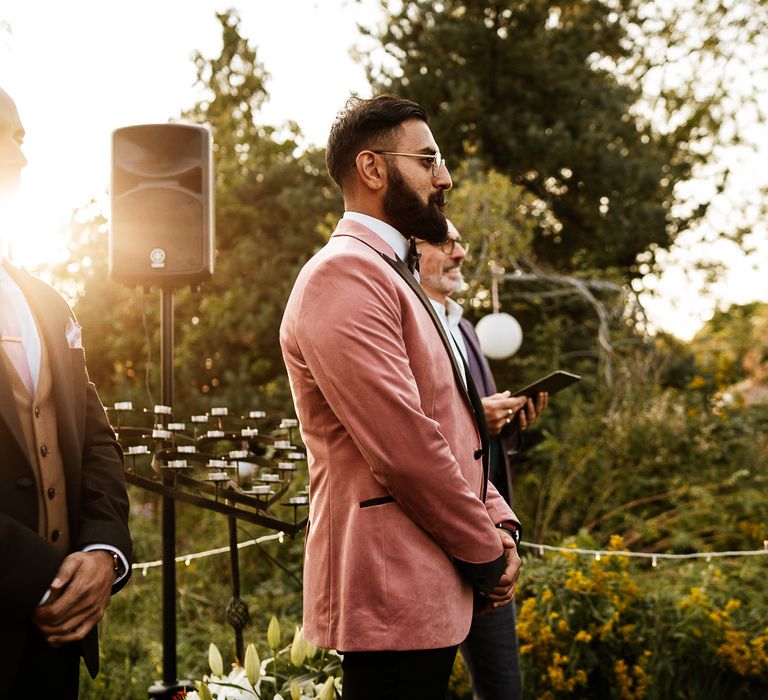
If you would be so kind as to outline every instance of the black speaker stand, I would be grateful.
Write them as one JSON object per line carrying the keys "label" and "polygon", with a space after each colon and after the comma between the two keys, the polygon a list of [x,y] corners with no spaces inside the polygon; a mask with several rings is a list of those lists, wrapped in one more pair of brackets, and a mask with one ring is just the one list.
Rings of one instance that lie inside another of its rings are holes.
{"label": "black speaker stand", "polygon": [[[171,700],[181,691],[194,689],[192,682],[187,680],[177,681],[176,634],[176,566],[175,502],[172,497],[162,496],[162,582],[163,680],[151,686],[148,691],[150,699]],[[162,286],[161,291],[161,344],[160,348],[161,362],[161,404],[173,407],[173,392],[174,310],[174,288]]]}

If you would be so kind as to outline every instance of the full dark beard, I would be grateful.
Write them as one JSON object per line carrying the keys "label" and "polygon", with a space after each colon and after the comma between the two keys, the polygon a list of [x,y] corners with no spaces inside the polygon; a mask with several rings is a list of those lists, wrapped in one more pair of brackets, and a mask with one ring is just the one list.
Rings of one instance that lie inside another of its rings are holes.
{"label": "full dark beard", "polygon": [[421,201],[416,193],[409,187],[396,167],[389,170],[389,185],[382,203],[387,222],[395,228],[405,237],[413,236],[435,244],[445,242],[448,237],[447,221],[444,213],[445,203],[444,191],[440,190],[434,194],[430,195],[426,204]]}

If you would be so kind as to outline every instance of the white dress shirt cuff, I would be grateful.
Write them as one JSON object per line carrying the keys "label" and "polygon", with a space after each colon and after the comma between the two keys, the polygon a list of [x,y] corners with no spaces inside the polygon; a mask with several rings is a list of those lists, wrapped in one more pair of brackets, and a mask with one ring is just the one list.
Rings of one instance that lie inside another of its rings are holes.
{"label": "white dress shirt cuff", "polygon": [[131,566],[128,564],[127,560],[121,551],[115,547],[107,544],[92,544],[84,547],[82,551],[86,552],[96,550],[105,550],[117,555],[122,565],[122,572],[120,576],[116,577],[114,583],[117,583],[127,576]]}
{"label": "white dress shirt cuff", "polygon": [[[85,546],[82,551],[86,552],[96,550],[104,550],[116,554],[120,559],[122,566],[122,574],[115,579],[113,585],[123,579],[129,573],[129,566],[126,558],[120,550],[110,545],[104,544],[94,544]],[[43,606],[49,598],[51,594],[51,589],[48,588],[38,604],[38,607]]]}

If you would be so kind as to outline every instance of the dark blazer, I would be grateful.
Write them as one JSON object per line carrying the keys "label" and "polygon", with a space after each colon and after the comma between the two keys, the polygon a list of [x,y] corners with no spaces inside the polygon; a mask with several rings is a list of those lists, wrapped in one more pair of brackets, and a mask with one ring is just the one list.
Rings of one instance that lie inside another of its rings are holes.
{"label": "dark blazer", "polygon": [[[132,553],[128,522],[128,499],[124,482],[122,454],[95,388],[88,378],[83,349],[69,347],[65,334],[68,318],[75,318],[67,303],[53,288],[23,271],[7,266],[7,270],[22,289],[36,319],[47,348],[53,381],[54,398],[56,405],[58,436],[64,464],[72,552],[91,544],[109,544],[120,550],[130,563]],[[38,504],[31,462],[4,363],[0,363],[0,655],[4,670],[17,668],[33,626],[30,616],[47,589],[64,557],[61,552],[38,534]],[[95,627],[81,643],[81,653],[92,676],[98,672],[98,637]],[[127,575],[113,588],[113,594],[128,582]]]}
{"label": "dark blazer", "polygon": [[[497,388],[488,362],[481,349],[478,337],[472,324],[466,319],[462,318],[459,322],[459,328],[464,339],[468,355],[468,365],[479,394],[484,397],[497,393]],[[493,462],[490,469],[491,481],[508,503],[512,503],[512,478],[508,453],[509,448],[508,441],[510,432],[507,426],[498,436],[491,438],[491,458]]]}

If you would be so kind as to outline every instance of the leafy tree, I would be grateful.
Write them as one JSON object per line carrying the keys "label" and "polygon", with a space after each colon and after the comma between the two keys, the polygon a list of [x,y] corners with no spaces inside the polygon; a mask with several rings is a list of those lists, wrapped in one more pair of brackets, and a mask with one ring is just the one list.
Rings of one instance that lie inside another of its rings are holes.
{"label": "leafy tree", "polygon": [[[209,405],[230,404],[244,409],[262,402],[287,410],[290,404],[278,340],[280,318],[299,266],[324,242],[329,212],[339,210],[337,194],[324,171],[322,152],[311,150],[301,153],[297,145],[298,127],[290,124],[281,129],[257,124],[259,110],[268,98],[266,87],[268,75],[248,42],[240,33],[238,16],[232,11],[217,15],[223,34],[223,49],[217,58],[194,57],[203,99],[182,116],[212,128],[216,177],[216,269],[213,279],[197,294],[183,288],[176,293],[176,403],[196,412]],[[158,292],[151,292],[145,304],[149,333],[145,336],[138,293],[122,289],[108,280],[106,268],[106,219],[96,211],[87,211],[84,223],[73,223],[73,259],[82,261],[58,268],[54,274],[77,300],[77,311],[86,330],[90,372],[109,397],[139,399],[143,396],[147,352],[158,361]],[[150,377],[150,387],[159,385],[157,371]]]}
{"label": "leafy tree", "polygon": [[768,304],[757,303],[733,305],[726,309],[716,312],[712,319],[705,324],[691,343],[691,350],[698,371],[691,381],[692,386],[699,389],[706,388],[709,392],[726,391],[734,386],[749,395],[756,394],[758,386],[762,386],[764,394],[768,395]]}
{"label": "leafy tree", "polygon": [[500,309],[513,314],[524,330],[523,347],[509,360],[492,362],[498,386],[513,389],[559,366],[579,372],[589,378],[586,383],[612,384],[615,363],[621,353],[649,347],[639,329],[643,317],[634,294],[622,284],[620,276],[604,270],[600,279],[578,271],[570,275],[544,270],[536,262],[533,248],[536,231],[553,228],[556,222],[545,202],[497,171],[478,172],[474,161],[455,169],[457,185],[451,194],[450,216],[469,244],[470,252],[463,266],[467,287],[457,298],[465,306],[465,313],[472,321],[494,310],[494,295]]}
{"label": "leafy tree", "polygon": [[277,336],[282,312],[296,274],[309,255],[325,242],[328,215],[339,210],[337,193],[325,173],[322,152],[311,150],[297,155],[298,127],[288,124],[288,137],[282,139],[274,128],[255,124],[258,110],[267,97],[264,68],[257,61],[256,52],[240,34],[238,16],[232,11],[218,16],[224,34],[221,56],[209,60],[198,54],[195,59],[199,82],[207,95],[185,116],[210,126],[214,135],[217,170],[217,273],[194,311],[200,322],[187,330],[183,345],[187,353],[212,360],[202,367],[191,381],[213,394],[242,404],[254,390],[278,380],[283,385],[282,400],[286,400],[283,365]]}
{"label": "leafy tree", "polygon": [[558,223],[537,229],[533,247],[540,261],[566,271],[616,267],[626,277],[640,277],[653,267],[656,251],[670,247],[679,233],[705,215],[707,197],[700,201],[682,189],[726,140],[739,141],[737,109],[754,98],[745,86],[743,99],[728,93],[738,67],[747,86],[759,84],[743,48],[760,39],[767,22],[764,2],[738,3],[647,0],[531,0],[527,2],[463,0],[408,0],[397,10],[382,2],[384,21],[368,32],[386,52],[386,61],[373,51],[368,57],[368,69],[375,89],[396,92],[421,102],[433,116],[433,128],[446,154],[458,157],[468,147],[485,166],[498,169],[548,205]]}

